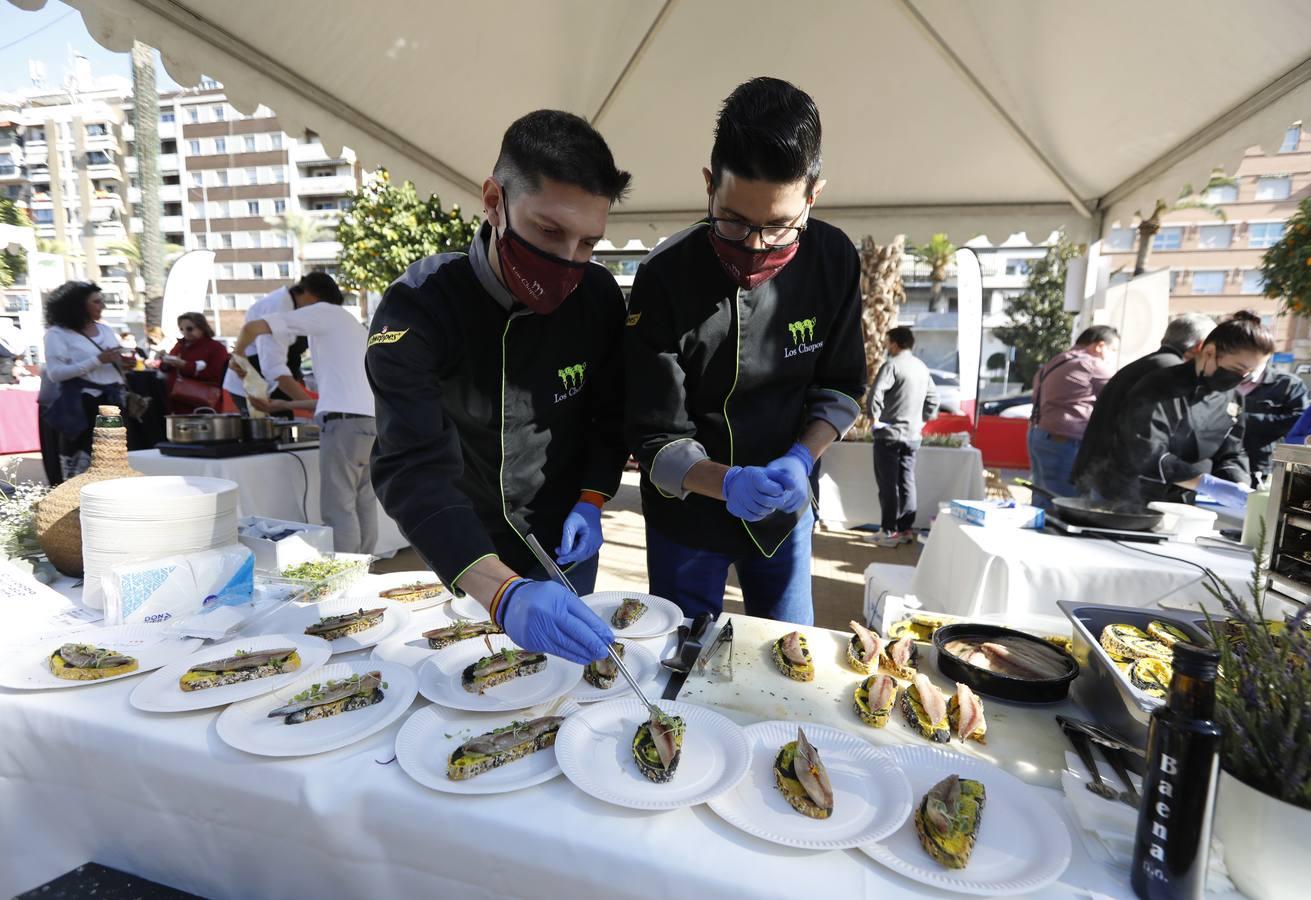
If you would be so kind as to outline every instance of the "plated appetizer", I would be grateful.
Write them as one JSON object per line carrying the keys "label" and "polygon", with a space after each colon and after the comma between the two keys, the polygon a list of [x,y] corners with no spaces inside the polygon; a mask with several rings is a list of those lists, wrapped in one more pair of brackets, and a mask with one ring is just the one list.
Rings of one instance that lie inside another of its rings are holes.
{"label": "plated appetizer", "polygon": [[452,625],[424,632],[421,636],[427,639],[429,647],[433,649],[441,649],[463,640],[503,633],[502,628],[490,621],[481,621],[459,620]]}
{"label": "plated appetizer", "polygon": [[884,648],[881,666],[895,677],[904,681],[914,681],[917,671],[913,663],[917,652],[913,636],[905,635]]}
{"label": "plated appetizer", "polygon": [[1069,672],[1069,661],[1058,652],[1037,641],[1002,636],[993,638],[983,637],[964,637],[949,641],[942,647],[946,652],[971,665],[1008,677],[1026,680],[1044,680],[1060,678]]}
{"label": "plated appetizer", "polygon": [[307,635],[319,637],[330,641],[367,630],[381,623],[386,612],[386,608],[365,609],[361,608],[354,612],[320,618],[319,622],[308,627],[303,631]]}
{"label": "plated appetizer", "polygon": [[[584,680],[598,689],[607,690],[613,686],[619,674],[618,666],[612,658],[607,656],[589,663],[584,669],[583,674]],[[622,659],[625,652],[625,645],[617,641],[611,644],[616,654]]]}
{"label": "plated appetizer", "polygon": [[108,649],[81,643],[65,643],[50,655],[49,663],[52,674],[60,679],[88,681],[103,679],[136,671],[139,662],[133,657]]}
{"label": "plated appetizer", "polygon": [[513,648],[505,648],[467,666],[462,673],[462,687],[471,693],[483,694],[487,689],[517,678],[541,672],[547,665],[547,655]]}
{"label": "plated appetizer", "polygon": [[437,596],[444,592],[443,586],[437,582],[417,582],[412,584],[380,591],[378,597],[404,603],[413,603],[432,598]]}
{"label": "plated appetizer", "polygon": [[948,869],[962,869],[967,866],[977,837],[986,796],[985,786],[980,782],[951,775],[931,788],[917,807],[914,818],[916,832],[925,851],[937,862]]}
{"label": "plated appetizer", "polygon": [[[1156,639],[1135,626],[1127,624],[1109,624],[1103,630],[1099,640],[1102,646],[1115,661],[1129,661],[1146,657],[1156,658],[1166,662],[1171,662],[1173,658],[1172,643],[1168,645]],[[1167,634],[1165,628],[1170,628],[1183,636],[1183,632],[1162,622],[1155,621],[1148,626],[1156,625],[1158,634]]]}
{"label": "plated appetizer", "polygon": [[642,601],[634,598],[625,598],[612,616],[611,623],[614,628],[620,630],[627,628],[636,623],[646,612],[648,608]]}
{"label": "plated appetizer", "polygon": [[285,724],[291,725],[323,719],[342,713],[363,709],[382,701],[387,684],[381,681],[381,672],[372,671],[366,674],[354,674],[348,678],[312,684],[310,688],[295,695],[292,702],[268,712],[268,718],[282,717]]}
{"label": "plated appetizer", "polygon": [[784,675],[796,681],[812,681],[814,677],[814,667],[807,647],[806,638],[797,631],[793,631],[778,639],[772,646],[772,654],[775,664]]}
{"label": "plated appetizer", "polygon": [[776,785],[792,807],[805,816],[818,819],[829,819],[834,807],[834,793],[829,776],[817,750],[807,740],[802,729],[798,728],[797,739],[784,745],[778,753],[773,768]]}
{"label": "plated appetizer", "polygon": [[901,709],[904,717],[911,726],[924,737],[939,743],[949,743],[951,734],[948,715],[947,703],[942,694],[931,682],[927,676],[921,673],[915,676],[914,681],[901,695]]}
{"label": "plated appetizer", "polygon": [[899,685],[891,676],[883,674],[870,676],[856,686],[854,693],[854,702],[857,715],[866,724],[880,729],[886,725],[892,708],[895,704]]}
{"label": "plated appetizer", "polygon": [[948,702],[947,710],[952,733],[962,741],[971,740],[986,744],[986,725],[982,701],[967,685],[957,682],[955,693]]}
{"label": "plated appetizer", "polygon": [[180,688],[184,691],[193,691],[239,683],[282,674],[298,669],[302,662],[296,648],[277,648],[250,652],[239,651],[232,656],[192,666],[179,679]]}
{"label": "plated appetizer", "polygon": [[562,716],[547,716],[525,721],[517,721],[470,739],[455,749],[448,758],[447,775],[450,780],[466,780],[554,745],[560,727],[564,720]]}
{"label": "plated appetizer", "polygon": [[910,636],[915,640],[927,642],[931,640],[934,632],[941,626],[954,623],[960,621],[958,617],[940,614],[936,615],[921,613],[916,613],[905,619],[900,620],[889,626],[888,633],[890,639],[899,639],[905,636]]}
{"label": "plated appetizer", "polygon": [[848,659],[854,669],[859,673],[868,675],[877,669],[883,651],[884,643],[880,636],[855,620],[849,622],[853,635],[848,646]]}
{"label": "plated appetizer", "polygon": [[681,717],[652,712],[651,718],[640,725],[635,734],[632,745],[632,752],[638,768],[646,778],[656,783],[666,783],[673,777],[679,764],[686,726]]}

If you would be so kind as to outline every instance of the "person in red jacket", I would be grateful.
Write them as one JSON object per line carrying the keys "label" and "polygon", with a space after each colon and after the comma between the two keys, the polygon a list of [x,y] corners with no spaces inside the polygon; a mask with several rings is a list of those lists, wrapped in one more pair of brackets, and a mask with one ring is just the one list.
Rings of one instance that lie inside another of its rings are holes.
{"label": "person in red jacket", "polygon": [[[227,366],[229,354],[226,348],[214,338],[214,332],[204,315],[195,311],[179,315],[178,324],[183,336],[161,360],[160,366],[166,373],[169,414],[184,414],[193,412],[198,406],[212,406],[217,409],[222,397],[221,386]],[[193,397],[200,392],[190,391],[186,397],[174,395],[179,376],[211,386],[216,399],[214,403],[197,403]]]}

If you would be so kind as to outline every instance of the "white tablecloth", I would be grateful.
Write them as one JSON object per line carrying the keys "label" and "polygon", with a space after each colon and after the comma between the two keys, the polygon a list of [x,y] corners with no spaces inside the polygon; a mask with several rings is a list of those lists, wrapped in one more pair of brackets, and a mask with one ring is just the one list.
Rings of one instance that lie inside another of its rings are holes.
{"label": "white tablecloth", "polygon": [[[218,459],[166,456],[154,449],[129,452],[129,464],[144,475],[190,475],[226,478],[238,483],[239,516],[261,516],[283,520],[322,524],[319,495],[319,449],[311,449]],[[378,538],[373,554],[388,558],[409,544],[394,521],[378,506]]]}
{"label": "white tablecloth", "polygon": [[[1055,601],[1062,600],[1149,607],[1169,594],[1174,601],[1204,601],[1210,598],[1203,585],[1204,574],[1190,562],[1206,566],[1237,591],[1243,592],[1253,566],[1249,551],[1212,548],[1197,544],[1169,542],[1120,545],[1091,538],[1078,538],[1032,530],[968,525],[950,514],[936,519],[915,570],[910,589],[927,609],[961,615],[1024,612],[1061,615]],[[1144,551],[1171,557],[1163,560]]]}
{"label": "white tablecloth", "polygon": [[[247,755],[222,744],[215,731],[216,711],[153,715],[131,709],[127,698],[139,678],[73,689],[30,693],[0,690],[0,882],[0,897],[31,888],[92,859],[211,898],[508,897],[771,897],[796,899],[799,891],[817,898],[950,897],[894,874],[857,851],[805,852],[775,845],[737,831],[704,806],[656,814],[622,809],[584,795],[563,777],[524,791],[494,796],[459,796],[432,791],[412,782],[396,764],[379,765],[391,756],[399,723],[360,744],[318,756],[276,761]],[[1087,897],[1087,891],[1130,900],[1127,875],[1092,861],[1073,832],[1073,860],[1062,881],[1034,896],[1053,898]],[[1035,788],[1072,827],[1059,791]],[[1050,715],[1013,709],[1002,715]]]}
{"label": "white tablecloth", "polygon": [[[838,442],[830,447],[822,457],[819,482],[819,512],[821,521],[837,527],[849,527],[865,524],[881,524],[878,488],[874,477],[872,444],[865,442]],[[938,511],[939,503],[957,499],[981,499],[986,495],[981,452],[975,447],[954,448],[926,446],[917,451],[915,466],[917,510],[914,527],[927,528]]]}

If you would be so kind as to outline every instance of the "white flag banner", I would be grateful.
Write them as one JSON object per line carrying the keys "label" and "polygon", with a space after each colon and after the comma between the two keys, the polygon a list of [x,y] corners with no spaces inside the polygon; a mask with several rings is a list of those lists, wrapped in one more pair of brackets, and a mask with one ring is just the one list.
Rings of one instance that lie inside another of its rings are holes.
{"label": "white flag banner", "polygon": [[961,248],[956,251],[957,310],[958,346],[957,351],[961,410],[977,420],[977,406],[983,319],[983,294],[981,269],[977,255],[971,248]]}
{"label": "white flag banner", "polygon": [[188,312],[205,312],[208,287],[212,277],[215,252],[208,250],[194,250],[184,254],[175,261],[169,271],[164,289],[161,313],[161,324],[167,336],[172,337],[178,316]]}

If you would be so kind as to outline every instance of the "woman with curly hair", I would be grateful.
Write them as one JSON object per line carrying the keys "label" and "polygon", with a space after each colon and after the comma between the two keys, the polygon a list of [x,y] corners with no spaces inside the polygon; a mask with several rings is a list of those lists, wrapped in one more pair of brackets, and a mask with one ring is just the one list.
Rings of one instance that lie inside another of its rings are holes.
{"label": "woman with curly hair", "polygon": [[57,386],[57,395],[51,404],[48,419],[59,432],[61,466],[65,480],[89,468],[92,436],[97,407],[106,403],[122,406],[125,394],[122,368],[131,361],[130,352],[122,349],[114,332],[100,321],[104,310],[104,299],[99,286],[91,282],[66,282],[52,292],[46,307],[47,330],[44,339],[47,377]]}

